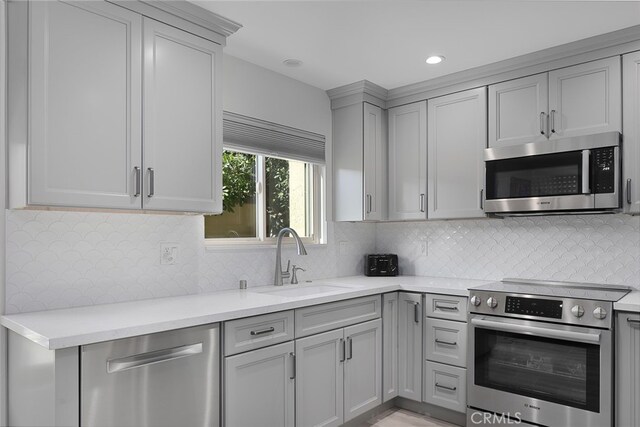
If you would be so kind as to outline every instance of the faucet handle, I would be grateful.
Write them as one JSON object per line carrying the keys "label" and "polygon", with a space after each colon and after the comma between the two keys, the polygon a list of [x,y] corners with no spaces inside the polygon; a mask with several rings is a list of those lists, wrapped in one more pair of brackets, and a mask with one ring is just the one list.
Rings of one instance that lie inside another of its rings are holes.
{"label": "faucet handle", "polygon": [[296,273],[300,270],[302,271],[306,271],[306,270],[300,267],[298,267],[295,265],[293,265],[292,273],[291,284],[298,284],[298,281]]}
{"label": "faucet handle", "polygon": [[[282,272],[282,276],[283,278],[287,278],[290,277],[290,273],[289,271],[291,263],[291,261],[289,260],[287,260],[287,265],[286,270],[283,270]],[[294,266],[295,268],[295,265]]]}

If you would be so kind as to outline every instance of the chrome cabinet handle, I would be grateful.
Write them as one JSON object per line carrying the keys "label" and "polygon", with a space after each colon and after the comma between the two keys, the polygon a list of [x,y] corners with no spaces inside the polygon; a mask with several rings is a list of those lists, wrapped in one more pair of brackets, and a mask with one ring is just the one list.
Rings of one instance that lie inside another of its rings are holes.
{"label": "chrome cabinet handle", "polygon": [[458,311],[458,308],[456,307],[444,306],[436,304],[435,307],[437,309],[439,309],[447,311]]}
{"label": "chrome cabinet handle", "polygon": [[352,341],[351,337],[347,337],[348,349],[348,355],[346,358],[346,360],[348,360],[352,359],[353,355],[353,348]]}
{"label": "chrome cabinet handle", "polygon": [[640,324],[640,319],[635,319],[627,318],[627,322],[633,324]]}
{"label": "chrome cabinet handle", "polygon": [[414,319],[415,323],[419,323],[420,321],[420,316],[419,309],[420,303],[416,302],[415,304],[414,302]]}
{"label": "chrome cabinet handle", "polygon": [[149,167],[148,169],[149,175],[149,190],[148,197],[153,197],[155,193],[155,172],[153,168]]}
{"label": "chrome cabinet handle", "polygon": [[367,205],[366,209],[366,213],[368,214],[372,212],[372,196],[369,194],[367,194],[366,197],[366,205]]}
{"label": "chrome cabinet handle", "polygon": [[631,204],[632,203],[631,198],[631,182],[632,182],[631,178],[628,178],[626,182],[626,198],[627,204]]}
{"label": "chrome cabinet handle", "polygon": [[543,136],[544,135],[546,134],[544,126],[545,122],[546,114],[543,112],[541,112],[540,115],[540,132]]}
{"label": "chrome cabinet handle", "polygon": [[567,341],[590,343],[599,343],[601,338],[600,332],[588,333],[551,329],[543,327],[529,326],[518,324],[510,323],[506,321],[491,320],[487,320],[483,318],[471,318],[471,324],[475,326],[486,329],[495,330],[525,334],[536,335],[542,337],[563,339]]}
{"label": "chrome cabinet handle", "polygon": [[590,150],[582,150],[582,194],[590,194]]}
{"label": "chrome cabinet handle", "polygon": [[484,209],[483,204],[484,206],[484,189],[481,189],[480,192],[480,209],[482,210]]}
{"label": "chrome cabinet handle", "polygon": [[157,363],[163,362],[189,356],[202,353],[203,351],[203,343],[188,345],[148,352],[122,358],[107,360],[107,373],[114,373],[130,369],[142,367]]}
{"label": "chrome cabinet handle", "polygon": [[136,166],[135,168],[134,166],[135,180],[135,190],[134,197],[139,197],[141,193],[141,171],[140,167]]}
{"label": "chrome cabinet handle", "polygon": [[262,330],[253,331],[253,329],[250,333],[251,336],[256,336],[268,333],[274,332],[275,330],[275,328],[274,327],[270,327]]}
{"label": "chrome cabinet handle", "polygon": [[555,126],[555,118],[556,110],[551,110],[550,115],[551,126],[550,132],[552,133],[556,133]]}
{"label": "chrome cabinet handle", "polygon": [[289,355],[290,359],[292,362],[292,366],[291,371],[292,373],[289,378],[291,379],[295,379],[296,377],[296,355],[292,352],[290,352]]}
{"label": "chrome cabinet handle", "polygon": [[444,341],[436,338],[435,341],[435,342],[439,344],[443,344],[447,345],[456,346],[457,344],[457,342],[454,342]]}
{"label": "chrome cabinet handle", "polygon": [[340,341],[340,362],[344,362],[346,358],[346,351],[345,344],[345,340],[341,338]]}
{"label": "chrome cabinet handle", "polygon": [[420,212],[425,212],[425,194],[423,193],[421,194],[420,195]]}
{"label": "chrome cabinet handle", "polygon": [[450,387],[436,383],[435,382],[435,386],[439,388],[445,389],[451,391],[456,391],[457,389],[457,387]]}

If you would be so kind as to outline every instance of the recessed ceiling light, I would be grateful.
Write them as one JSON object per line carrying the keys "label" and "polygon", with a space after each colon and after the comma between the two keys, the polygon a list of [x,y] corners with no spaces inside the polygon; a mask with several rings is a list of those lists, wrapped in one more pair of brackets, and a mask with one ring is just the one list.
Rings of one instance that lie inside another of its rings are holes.
{"label": "recessed ceiling light", "polygon": [[297,59],[287,59],[283,61],[283,64],[289,67],[300,67],[303,63],[303,62]]}
{"label": "recessed ceiling light", "polygon": [[440,63],[441,62],[445,60],[445,57],[440,55],[434,55],[436,56],[431,56],[426,59],[426,63],[431,65]]}

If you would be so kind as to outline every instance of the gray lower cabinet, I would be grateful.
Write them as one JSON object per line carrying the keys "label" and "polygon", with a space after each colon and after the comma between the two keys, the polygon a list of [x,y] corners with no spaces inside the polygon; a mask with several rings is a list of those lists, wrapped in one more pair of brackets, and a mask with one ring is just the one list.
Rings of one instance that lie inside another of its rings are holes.
{"label": "gray lower cabinet", "polygon": [[382,403],[382,321],[378,319],[352,326],[296,340],[296,426],[338,426],[375,407]]}
{"label": "gray lower cabinet", "polygon": [[383,403],[398,396],[398,322],[399,318],[398,314],[399,292],[388,293],[383,295],[382,313],[383,329],[382,337],[383,341],[383,374],[382,378],[383,384]]}
{"label": "gray lower cabinet", "polygon": [[225,358],[224,418],[226,426],[272,426],[293,427],[295,423],[295,369],[294,342],[288,342],[272,346]]}
{"label": "gray lower cabinet", "polygon": [[426,361],[425,364],[425,376],[424,393],[426,402],[458,412],[466,412],[466,384],[467,376],[466,369],[450,365]]}
{"label": "gray lower cabinet", "polygon": [[618,312],[616,320],[617,324],[616,339],[616,426],[621,427],[640,426],[640,313]]}
{"label": "gray lower cabinet", "polygon": [[399,314],[398,327],[398,372],[399,382],[398,395],[405,398],[417,401],[422,401],[422,367],[423,363],[422,350],[423,345],[422,334],[423,311],[422,308],[422,294],[407,293],[401,292],[399,295],[398,310]]}

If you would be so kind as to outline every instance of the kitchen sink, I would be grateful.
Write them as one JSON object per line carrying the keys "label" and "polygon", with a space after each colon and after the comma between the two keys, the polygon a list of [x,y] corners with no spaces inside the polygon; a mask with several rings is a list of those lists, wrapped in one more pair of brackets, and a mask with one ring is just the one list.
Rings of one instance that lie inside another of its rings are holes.
{"label": "kitchen sink", "polygon": [[271,286],[253,289],[249,292],[259,293],[291,298],[329,293],[340,291],[351,288],[349,287],[330,285],[285,285],[281,287]]}

